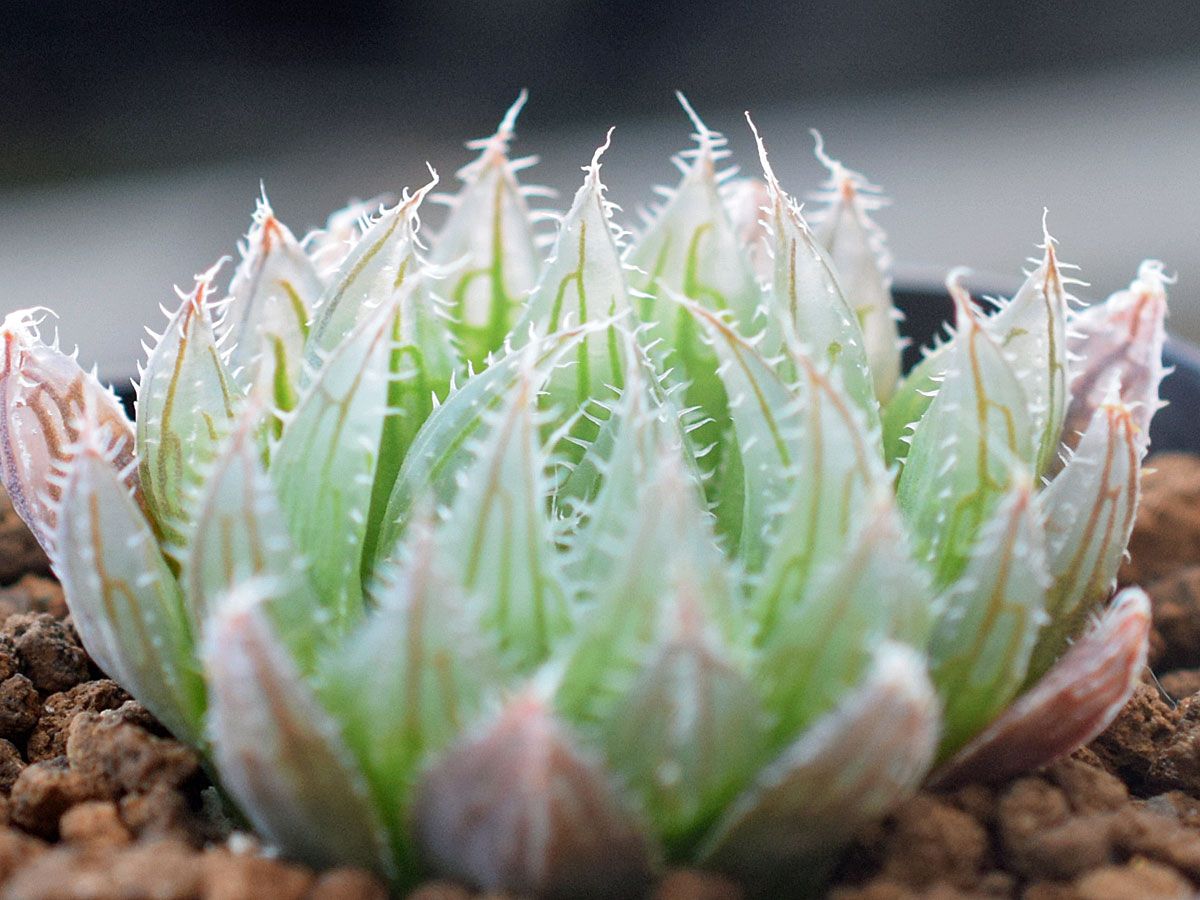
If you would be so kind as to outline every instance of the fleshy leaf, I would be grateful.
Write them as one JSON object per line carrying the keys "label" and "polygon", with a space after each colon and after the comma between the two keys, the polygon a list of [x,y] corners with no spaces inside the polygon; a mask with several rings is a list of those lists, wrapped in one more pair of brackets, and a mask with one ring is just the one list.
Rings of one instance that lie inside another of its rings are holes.
{"label": "fleshy leaf", "polygon": [[483,701],[501,680],[501,667],[478,627],[478,604],[469,602],[455,574],[456,561],[439,553],[429,522],[420,522],[414,527],[397,563],[387,565],[370,591],[377,608],[356,633],[324,657],[318,678],[318,692],[326,708],[335,711],[347,744],[357,756],[371,790],[373,800],[397,842],[396,855],[405,853],[406,818],[414,780],[429,755],[445,749],[481,713]]}
{"label": "fleshy leaf", "polygon": [[793,441],[793,477],[789,491],[776,515],[776,528],[769,538],[769,549],[752,594],[751,604],[762,636],[771,632],[783,608],[805,594],[809,580],[821,562],[838,558],[869,507],[871,499],[882,486],[890,486],[890,477],[882,462],[878,430],[870,427],[868,418],[841,389],[837,373],[824,374],[809,358],[794,352],[789,358],[798,375],[799,408],[796,425],[803,437]]}
{"label": "fleshy leaf", "polygon": [[838,274],[843,293],[863,332],[864,346],[877,397],[882,404],[888,401],[900,376],[900,353],[902,345],[897,324],[903,318],[892,302],[890,269],[891,258],[886,246],[886,235],[869,214],[887,204],[878,188],[861,175],[826,155],[820,134],[813,132],[817,142],[816,156],[829,170],[830,176],[821,197],[827,206],[816,214],[816,237],[828,254],[833,268]]}
{"label": "fleshy leaf", "polygon": [[921,644],[927,635],[932,615],[928,577],[912,560],[889,492],[880,491],[867,501],[866,509],[837,550],[817,563],[812,579],[796,592],[783,596],[774,619],[759,632],[755,682],[763,686],[765,703],[773,718],[772,738],[776,747],[786,744],[819,716],[828,712],[863,677],[878,646],[889,637],[905,637]]}
{"label": "fleshy leaf", "polygon": [[510,699],[495,719],[451,748],[426,774],[420,783],[413,815],[415,839],[425,859],[437,871],[485,890],[505,890],[523,895],[563,898],[639,896],[650,876],[651,852],[640,825],[618,799],[602,765],[584,755],[545,703],[531,688]]}
{"label": "fleshy leaf", "polygon": [[701,494],[699,470],[684,432],[686,428],[643,350],[630,339],[630,355],[620,396],[613,402],[595,440],[555,494],[561,508],[564,495],[570,497],[570,513],[576,520],[567,538],[566,574],[577,587],[587,592],[609,577],[613,567],[624,550],[630,521],[636,518],[643,488],[651,478],[658,459],[666,452],[678,454],[685,462],[685,467],[694,477],[698,498]]}
{"label": "fleshy leaf", "polygon": [[878,408],[862,330],[847,300],[828,256],[801,215],[798,206],[782,189],[769,162],[764,144],[752,123],[770,201],[767,221],[771,231],[771,243],[774,268],[768,308],[767,340],[782,345],[797,339],[813,361],[840,371],[845,392],[874,420],[878,418]]}
{"label": "fleshy leaf", "polygon": [[774,516],[796,474],[797,455],[804,453],[805,432],[798,425],[799,389],[780,374],[778,361],[766,359],[758,349],[759,343],[744,339],[728,321],[695,303],[679,299],[703,331],[706,340],[715,350],[719,363],[716,370],[723,383],[740,460],[741,489],[734,494],[742,499],[741,515],[735,518],[739,557],[749,571],[757,571],[762,565]]}
{"label": "fleshy leaf", "polygon": [[662,451],[642,480],[636,511],[623,534],[609,535],[611,564],[605,576],[596,583],[576,633],[556,664],[560,667],[556,706],[571,722],[594,723],[606,716],[616,698],[626,691],[642,665],[643,655],[653,638],[663,603],[684,580],[702,601],[709,621],[727,641],[736,634],[733,575],[713,536],[711,525],[703,510],[700,488],[679,456],[668,447]]}
{"label": "fleshy leaf", "polygon": [[231,596],[220,602],[206,634],[204,662],[211,693],[209,731],[223,784],[264,837],[285,852],[315,865],[357,865],[391,876],[394,871],[384,828],[374,808],[364,779],[331,716],[321,706],[278,639],[261,604],[270,594],[270,584],[254,580],[242,583]]}
{"label": "fleshy leaf", "polygon": [[568,597],[561,570],[561,560],[546,506],[548,453],[541,443],[537,397],[543,376],[537,365],[536,345],[519,352],[524,359],[502,409],[484,413],[485,421],[480,438],[464,447],[473,459],[458,475],[461,485],[448,515],[438,528],[436,539],[439,553],[456,561],[461,585],[481,602],[480,618],[483,629],[497,640],[499,650],[509,664],[522,671],[547,659],[554,642],[569,630]]}
{"label": "fleshy leaf", "polygon": [[247,388],[260,378],[259,372],[266,366],[272,377],[288,385],[299,382],[299,368],[308,331],[311,308],[323,291],[323,284],[313,264],[289,229],[276,218],[264,194],[258,203],[250,232],[241,248],[242,260],[230,284],[228,301],[217,328],[222,344],[229,348],[229,367]]}
{"label": "fleshy leaf", "polygon": [[705,606],[684,572],[673,587],[674,596],[662,603],[657,636],[645,656],[646,661],[627,692],[615,704],[599,731],[610,764],[641,800],[657,834],[661,835],[669,855],[683,859],[732,798],[749,784],[765,757],[768,720],[758,699],[756,686],[744,675],[741,662],[709,622]]}
{"label": "fleshy leaf", "polygon": [[142,500],[134,454],[134,431],[117,398],[72,358],[59,350],[57,340],[48,345],[42,339],[39,326],[49,311],[35,308],[16,311],[6,316],[0,327],[4,358],[0,376],[0,473],[12,505],[45,550],[51,551],[51,539],[56,527],[56,506],[61,498],[61,484],[55,479],[69,468],[79,437],[79,421],[87,411],[110,436],[113,467],[141,505]]}
{"label": "fleshy leaf", "polygon": [[180,589],[160,550],[155,535],[114,465],[121,444],[113,444],[108,427],[90,414],[79,421],[80,435],[62,490],[52,558],[77,630],[92,659],[109,675],[135,696],[179,738],[194,743],[199,741],[206,694]]}
{"label": "fleshy leaf", "polygon": [[771,202],[765,182],[756,178],[737,178],[727,184],[723,193],[723,199],[731,221],[745,255],[760,282],[769,282],[772,276],[773,264],[768,251],[769,232],[763,223]]}
{"label": "fleshy leaf", "polygon": [[1068,297],[1052,239],[1043,222],[1043,258],[1013,298],[985,320],[985,327],[999,345],[1026,393],[1038,455],[1036,472],[1044,471],[1057,455],[1068,402],[1066,325],[1068,312]]}
{"label": "fleshy leaf", "polygon": [[488,415],[504,405],[530,365],[535,376],[534,391],[540,391],[556,366],[563,363],[589,330],[585,327],[561,331],[535,340],[519,351],[511,352],[482,372],[469,378],[460,388],[452,389],[447,399],[433,410],[413,440],[394,485],[383,517],[376,558],[385,558],[397,542],[417,501],[428,492],[438,505],[450,505],[459,488],[459,475],[473,458],[469,448],[472,442],[486,439],[487,424],[496,420]]}
{"label": "fleshy leaf", "polygon": [[410,196],[406,190],[399,204],[380,213],[347,255],[313,309],[313,319],[306,349],[310,364],[318,365],[321,354],[331,352],[381,304],[387,302],[406,276],[419,266],[417,236],[419,225],[419,211],[422,201],[438,183],[437,173],[430,167],[431,181]]}
{"label": "fleshy leaf", "polygon": [[1108,389],[1114,379],[1119,384],[1121,400],[1131,409],[1134,421],[1143,435],[1148,435],[1151,417],[1163,405],[1159,398],[1159,386],[1165,373],[1162,361],[1167,309],[1166,286],[1169,282],[1161,262],[1146,259],[1139,267],[1138,274],[1128,288],[1113,294],[1104,302],[1085,309],[1072,320],[1068,341],[1069,350],[1079,361],[1071,382],[1071,401],[1064,426],[1063,441],[1073,448],[1091,423],[1096,409],[1106,402]]}
{"label": "fleshy leaf", "polygon": [[1019,480],[1009,490],[982,529],[963,574],[946,590],[943,610],[930,640],[931,673],[944,704],[942,752],[952,752],[984,728],[1021,688],[1039,628],[1046,622],[1045,603],[1049,579],[1044,551],[1045,535],[1030,483]]}
{"label": "fleshy leaf", "polygon": [[600,155],[610,146],[611,128],[604,144],[597,149],[571,207],[561,222],[554,248],[511,339],[514,346],[520,347],[535,334],[553,333],[564,328],[592,323],[602,327],[584,336],[575,349],[573,365],[558,368],[548,381],[541,404],[569,415],[585,410],[575,421],[566,440],[560,441],[556,450],[570,464],[580,460],[585,446],[595,440],[614,390],[620,390],[629,360],[631,339],[619,320],[628,322],[631,310],[624,268],[616,238],[620,231],[610,218],[613,206],[604,196],[604,186],[600,180]]}
{"label": "fleshy leaf", "polygon": [[814,887],[837,857],[833,854],[861,828],[879,817],[916,788],[933,759],[938,729],[938,703],[924,670],[923,660],[914,652],[896,643],[882,645],[861,684],[843,697],[836,708],[816,722],[758,776],[757,783],[736,800],[707,841],[700,858],[707,864],[734,874],[772,896],[793,896],[797,887]]}
{"label": "fleshy leaf", "polygon": [[230,379],[214,333],[209,296],[218,265],[198,277],[193,292],[186,296],[181,293],[182,302],[150,354],[141,376],[137,402],[136,431],[140,475],[147,513],[170,553],[179,553],[186,543],[188,496],[198,487],[233,419],[238,392]]}
{"label": "fleshy leaf", "polygon": [[1134,411],[1118,399],[1116,384],[1111,384],[1109,400],[1096,409],[1091,422],[1063,470],[1037,498],[1046,523],[1048,566],[1053,581],[1047,598],[1049,621],[1039,637],[1030,665],[1030,681],[1040,677],[1084,626],[1090,613],[1110,595],[1133,528],[1139,492],[1141,461],[1146,449],[1145,436],[1137,424]]}
{"label": "fleshy leaf", "polygon": [[369,227],[372,213],[395,202],[394,195],[384,194],[369,200],[352,200],[344,207],[330,214],[324,227],[311,231],[304,237],[302,244],[323,282],[336,272]]}
{"label": "fleshy leaf", "polygon": [[381,450],[380,441],[389,413],[387,402],[398,305],[395,295],[364,320],[327,359],[286,424],[284,433],[273,453],[270,473],[294,546],[306,557],[312,582],[334,624],[341,626],[355,621],[362,612],[360,569],[372,495]]}
{"label": "fleshy leaf", "polygon": [[761,303],[761,294],[752,271],[741,252],[740,242],[721,197],[719,186],[733,171],[717,172],[717,162],[729,156],[724,136],[707,128],[680,93],[676,95],[694,124],[697,147],[672,158],[683,177],[677,189],[662,191],[669,199],[632,248],[630,261],[646,274],[634,286],[647,293],[639,307],[642,320],[659,324],[654,333],[679,353],[681,365],[691,373],[689,363],[692,353],[690,317],[674,304],[655,299],[661,285],[712,310],[729,311],[740,328],[748,331]]}
{"label": "fleshy leaf", "polygon": [[1102,615],[1033,688],[1016,700],[997,720],[933,775],[933,786],[949,788],[975,781],[997,782],[1050,763],[1091,741],[1109,725],[1129,700],[1146,664],[1150,624],[1150,601],[1140,587],[1124,589]]}
{"label": "fleshy leaf", "polygon": [[957,335],[940,389],[917,426],[897,490],[899,504],[907,516],[915,536],[918,558],[931,561],[937,586],[947,585],[963,570],[978,530],[1010,483],[1012,472],[1034,464],[1036,449],[1024,391],[997,343],[987,334],[959,280],[962,272],[952,272],[946,283],[955,301]]}
{"label": "fleshy leaf", "polygon": [[183,561],[181,578],[194,633],[198,634],[217,601],[251,578],[270,577],[274,584],[272,595],[278,600],[266,606],[272,621],[303,670],[310,670],[319,636],[329,637],[322,621],[321,603],[310,584],[303,558],[297,554],[272,484],[262,465],[258,435],[265,414],[261,403],[254,397],[246,403],[209,474],[191,516],[194,526]]}
{"label": "fleshy leaf", "polygon": [[[1024,390],[1038,452],[1037,471],[1050,469],[1058,451],[1063,420],[1069,399],[1067,318],[1069,297],[1065,287],[1069,280],[1062,273],[1053,240],[1043,223],[1042,257],[1010,300],[997,302],[997,310],[982,319],[982,327],[1001,350]],[[908,374],[886,406],[883,417],[885,448],[889,462],[904,459],[910,426],[917,422],[928,408],[951,360],[953,347],[960,341],[958,333],[952,333],[949,339],[928,350],[920,363]]]}
{"label": "fleshy leaf", "polygon": [[517,117],[528,96],[523,90],[491,137],[467,143],[468,148],[481,150],[480,157],[456,173],[464,185],[453,199],[449,217],[436,238],[431,259],[436,265],[458,269],[448,280],[446,289],[464,357],[477,368],[483,364],[489,354],[499,349],[517,318],[521,303],[538,278],[540,263],[525,192],[517,180],[516,173],[537,161],[533,158],[510,161],[508,153]]}

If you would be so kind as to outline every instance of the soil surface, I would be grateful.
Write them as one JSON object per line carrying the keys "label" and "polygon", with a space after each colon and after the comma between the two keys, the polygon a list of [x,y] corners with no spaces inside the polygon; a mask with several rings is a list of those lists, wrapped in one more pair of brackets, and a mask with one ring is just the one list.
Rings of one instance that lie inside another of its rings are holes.
{"label": "soil surface", "polygon": [[[994,786],[972,786],[948,793],[922,792],[858,839],[843,861],[828,896],[842,900],[899,900],[903,898],[1018,897],[1028,900],[1106,900],[1200,896],[1200,458],[1162,454],[1154,458],[1122,582],[1144,584],[1154,601],[1152,671],[1112,727],[1089,746],[1041,771]],[[99,672],[84,651],[45,560],[0,493],[0,699],[0,900],[47,900],[53,898],[374,899],[388,896],[384,885],[368,873],[345,868],[321,873],[273,857],[225,818],[194,751],[171,739],[145,709]],[[715,874],[679,869],[666,874],[654,890],[654,900],[734,900],[744,895],[739,886]],[[408,900],[501,900],[451,883],[429,882],[410,894]]]}

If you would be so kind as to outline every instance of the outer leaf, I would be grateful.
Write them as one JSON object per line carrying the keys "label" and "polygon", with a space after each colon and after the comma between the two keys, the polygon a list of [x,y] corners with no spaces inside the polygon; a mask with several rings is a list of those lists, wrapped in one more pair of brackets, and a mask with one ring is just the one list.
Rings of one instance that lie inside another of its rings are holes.
{"label": "outer leaf", "polygon": [[923,642],[932,616],[927,575],[912,561],[889,493],[877,492],[839,550],[819,565],[811,581],[794,594],[783,597],[776,618],[758,634],[760,649],[755,661],[755,683],[763,685],[766,707],[773,717],[772,739],[776,748],[792,741],[800,730],[836,706],[864,675],[880,643],[892,635]]}
{"label": "outer leaf", "polygon": [[938,725],[937,702],[919,656],[897,644],[880,647],[873,665],[861,685],[843,698],[836,709],[820,719],[759,776],[758,782],[737,800],[706,842],[701,859],[779,896],[793,895],[798,885],[819,880],[840,846],[916,788],[933,759]]}
{"label": "outer leaf", "polygon": [[907,515],[917,541],[918,557],[930,560],[938,586],[948,584],[963,570],[977,533],[1000,495],[1008,488],[1013,470],[1021,465],[1032,466],[1036,451],[1026,398],[1007,360],[978,320],[956,270],[946,282],[955,300],[957,337],[940,390],[919,423],[898,487],[898,501]]}
{"label": "outer leaf", "polygon": [[398,565],[388,566],[372,592],[378,608],[347,642],[325,656],[319,677],[319,692],[326,709],[335,710],[347,743],[358,759],[370,787],[374,805],[386,821],[396,843],[393,850],[398,857],[407,856],[407,817],[413,784],[421,766],[431,754],[444,750],[481,711],[482,701],[500,681],[501,669],[492,648],[486,645],[478,622],[479,606],[468,601],[455,574],[456,561],[439,553],[429,522],[415,526]]}
{"label": "outer leaf", "polygon": [[610,763],[642,801],[657,834],[661,835],[671,856],[685,856],[732,798],[751,782],[768,749],[765,739],[768,721],[757,695],[757,688],[743,673],[740,662],[709,622],[704,602],[684,574],[673,588],[674,596],[660,605],[662,621],[657,623],[655,640],[630,689],[617,702],[601,727],[601,738]]}
{"label": "outer leaf", "polygon": [[236,372],[241,369],[240,380],[246,388],[255,382],[264,366],[283,384],[292,385],[299,382],[299,367],[307,334],[311,308],[323,291],[323,284],[315,267],[289,229],[276,218],[264,194],[258,203],[250,232],[241,248],[242,260],[230,285],[230,296],[218,328],[223,343],[230,347],[230,368]]}
{"label": "outer leaf", "polygon": [[471,441],[486,439],[488,423],[496,421],[487,414],[501,407],[510,396],[527,366],[531,365],[536,376],[534,390],[540,390],[555,367],[563,362],[587,332],[587,328],[575,328],[537,339],[518,352],[511,352],[481,373],[471,377],[432,412],[414,439],[407,453],[387,505],[376,556],[383,559],[395,545],[417,500],[430,492],[439,506],[451,503],[459,487],[458,476],[472,459]]}
{"label": "outer leaf", "polygon": [[236,389],[231,382],[216,342],[208,297],[218,266],[197,277],[193,293],[182,297],[182,303],[151,352],[142,374],[137,401],[136,433],[140,475],[147,513],[163,541],[178,552],[186,541],[187,496],[202,482],[205,469],[215,456],[219,444],[235,414]]}
{"label": "outer leaf", "polygon": [[56,506],[61,498],[61,486],[54,477],[66,471],[74,457],[79,435],[79,421],[87,411],[108,434],[114,467],[140,505],[142,501],[134,456],[134,431],[116,397],[80,367],[74,358],[59,351],[57,344],[45,345],[39,331],[42,309],[24,309],[9,314],[0,325],[0,338],[3,342],[3,361],[0,370],[0,474],[13,507],[48,553],[56,526]]}
{"label": "outer leaf", "polygon": [[294,543],[307,560],[313,585],[335,623],[343,624],[354,621],[362,611],[360,568],[367,529],[367,520],[379,458],[379,443],[389,412],[386,406],[397,306],[394,299],[375,310],[372,317],[362,322],[327,360],[289,420],[273,456],[270,473]]}
{"label": "outer leaf", "polygon": [[430,769],[419,786],[413,820],[416,841],[426,860],[438,871],[486,890],[506,890],[519,894],[553,898],[639,896],[650,876],[650,852],[641,829],[616,797],[602,766],[585,756],[539,697],[528,690],[510,699],[493,722],[460,742]]}
{"label": "outer leaf", "polygon": [[1141,462],[1146,450],[1145,436],[1135,421],[1135,412],[1116,397],[1116,385],[1111,385],[1109,401],[1098,408],[1079,445],[1064,468],[1037,499],[1046,523],[1049,570],[1053,580],[1047,599],[1048,622],[1039,637],[1028,674],[1031,681],[1041,676],[1083,627],[1090,613],[1111,594],[1133,527],[1139,492]]}
{"label": "outer leaf", "polygon": [[266,606],[274,624],[304,670],[310,669],[318,640],[330,636],[320,625],[322,604],[311,586],[303,559],[296,551],[273,487],[261,462],[258,434],[265,412],[254,398],[246,404],[207,479],[192,514],[194,525],[183,562],[182,582],[186,589],[186,602],[194,633],[198,634],[217,602],[246,580],[270,576],[274,585],[272,595],[279,600]]}
{"label": "outer leaf", "polygon": [[395,871],[387,850],[387,837],[371,800],[363,777],[328,713],[322,709],[274,633],[261,603],[270,595],[270,584],[250,580],[219,605],[206,637],[204,661],[211,692],[209,727],[216,761],[224,784],[262,835],[285,852],[317,865],[359,865],[390,876]]}
{"label": "outer leaf", "polygon": [[1029,482],[1016,482],[999,504],[989,521],[983,525],[972,555],[961,577],[946,591],[944,611],[934,630],[930,646],[932,676],[944,704],[943,752],[955,750],[987,725],[1020,689],[1039,629],[1047,621],[1044,609],[1049,580],[1044,550],[1045,536]]}
{"label": "outer leaf", "polygon": [[820,135],[814,132],[817,141],[816,156],[830,171],[822,198],[827,206],[817,214],[816,238],[828,253],[850,307],[863,331],[864,346],[877,398],[882,404],[888,401],[900,376],[900,353],[902,344],[897,327],[902,316],[893,304],[890,273],[891,258],[886,246],[886,235],[869,214],[885,205],[887,200],[880,196],[880,189],[859,173],[851,170],[826,155]]}
{"label": "outer leaf", "polygon": [[418,266],[416,236],[419,225],[419,208],[424,198],[438,183],[437,173],[430,167],[430,182],[410,196],[406,191],[399,204],[382,212],[370,225],[343,261],[316,305],[308,345],[309,361],[315,365],[320,362],[320,354],[329,352],[340,345],[349,334],[382,303],[386,302],[407,273]]}
{"label": "outer leaf", "polygon": [[934,775],[933,785],[946,788],[977,781],[1001,781],[1045,765],[1089,742],[1109,726],[1131,696],[1146,664],[1150,624],[1150,602],[1141,588],[1128,588],[1120,593],[1098,621],[1064,655],[1036,686],[1018,699],[996,721]]}
{"label": "outer leaf", "polygon": [[433,247],[432,262],[442,266],[461,266],[446,288],[464,357],[478,368],[492,352],[499,350],[518,314],[519,305],[538,277],[540,257],[535,245],[530,212],[515,173],[537,161],[533,159],[510,161],[507,151],[514,132],[516,119],[528,96],[523,90],[492,137],[467,143],[469,148],[481,150],[479,158],[456,173],[464,184],[458,195],[453,198],[451,212]]}
{"label": "outer leaf", "polygon": [[751,603],[761,636],[771,633],[784,607],[805,595],[811,577],[822,561],[839,559],[850,537],[870,511],[870,500],[885,486],[890,494],[890,477],[882,463],[878,431],[870,428],[867,417],[842,390],[836,373],[825,374],[808,358],[795,352],[789,356],[792,367],[799,372],[799,413],[794,426],[801,436],[793,440],[792,479],[789,492],[777,514],[777,527],[772,535],[760,578],[755,583]]}
{"label": "outer leaf", "polygon": [[1138,275],[1127,289],[1115,293],[1104,302],[1086,309],[1072,321],[1068,342],[1071,353],[1081,361],[1071,383],[1071,403],[1067,414],[1063,439],[1072,448],[1092,421],[1096,409],[1107,401],[1109,388],[1114,381],[1119,384],[1121,400],[1131,409],[1134,421],[1143,434],[1148,435],[1151,417],[1163,405],[1159,399],[1159,386],[1165,373],[1162,362],[1167,302],[1165,287],[1168,282],[1161,262],[1148,260],[1139,265]]}
{"label": "outer leaf", "polygon": [[594,723],[606,716],[617,698],[627,691],[641,667],[662,615],[660,606],[684,581],[702,601],[709,619],[730,644],[738,632],[729,566],[717,545],[702,507],[699,486],[685,469],[682,460],[668,449],[656,460],[641,489],[636,515],[610,551],[612,562],[606,577],[595,586],[585,617],[579,622],[577,635],[561,657],[556,707],[573,722]]}
{"label": "outer leaf", "polygon": [[[828,256],[808,227],[795,203],[782,189],[770,165],[762,139],[754,130],[771,204],[767,220],[772,234],[771,244],[774,269],[768,315],[775,324],[775,343],[798,339],[810,357],[822,364],[839,370],[847,395],[875,421],[878,416],[878,408],[861,327],[849,305]],[[768,340],[772,340],[772,324],[768,324]]]}
{"label": "outer leaf", "polygon": [[120,450],[94,416],[81,420],[79,441],[62,490],[52,557],[76,627],[87,650],[100,667],[136,697],[181,740],[198,743],[205,700],[188,619],[178,585],[160,551],[152,530],[114,467],[114,457]]}

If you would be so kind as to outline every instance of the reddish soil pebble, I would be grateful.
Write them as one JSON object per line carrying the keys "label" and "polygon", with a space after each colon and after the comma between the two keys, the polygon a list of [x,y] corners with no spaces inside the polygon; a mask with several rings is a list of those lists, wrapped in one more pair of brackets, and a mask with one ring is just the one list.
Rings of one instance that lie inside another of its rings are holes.
{"label": "reddish soil pebble", "polygon": [[[828,895],[839,900],[906,900],[912,898],[1018,897],[1027,900],[1103,900],[1195,897],[1200,893],[1200,457],[1156,456],[1121,582],[1145,584],[1154,602],[1153,670],[1116,722],[1090,746],[1038,772],[995,786],[972,786],[948,793],[921,792],[861,836],[842,861]],[[0,495],[0,666],[0,900],[125,897],[310,900],[383,900],[387,887],[367,872],[343,868],[320,873],[265,853],[253,838],[231,830],[192,750],[172,740],[142,707],[93,667],[70,624],[59,586],[46,575],[46,562]],[[715,873],[680,868],[663,874],[650,900],[737,900],[755,895]],[[408,894],[409,900],[502,900],[508,895],[478,893],[453,883],[432,880]]]}

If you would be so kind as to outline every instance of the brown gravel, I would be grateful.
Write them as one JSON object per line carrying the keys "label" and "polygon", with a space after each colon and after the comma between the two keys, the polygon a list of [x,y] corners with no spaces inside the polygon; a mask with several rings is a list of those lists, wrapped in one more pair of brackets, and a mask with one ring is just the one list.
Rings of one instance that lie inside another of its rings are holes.
{"label": "brown gravel", "polygon": [[[861,836],[844,860],[827,895],[842,900],[946,900],[983,897],[1061,900],[1194,897],[1200,887],[1200,479],[1200,458],[1161,456],[1147,486],[1133,544],[1135,558],[1122,570],[1122,580],[1145,579],[1155,607],[1154,668],[1160,683],[1148,678],[1114,724],[1088,748],[1037,773],[991,787],[974,785],[949,793],[922,792]],[[80,646],[54,582],[37,574],[0,588],[0,900],[127,897],[313,900],[383,900],[386,887],[368,872],[344,869],[321,873],[265,856],[257,845],[211,812],[214,805],[195,752],[170,739],[141,706],[95,670]],[[738,885],[715,874],[682,868],[663,875],[649,900],[737,900],[745,895]],[[479,895],[458,884],[430,881],[409,894],[409,900],[503,900],[507,895]],[[31,569],[0,567],[0,582],[13,581]],[[0,502],[0,557],[5,545],[5,506]]]}

